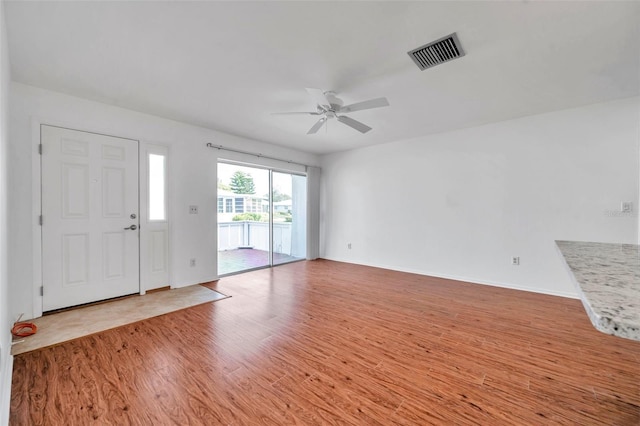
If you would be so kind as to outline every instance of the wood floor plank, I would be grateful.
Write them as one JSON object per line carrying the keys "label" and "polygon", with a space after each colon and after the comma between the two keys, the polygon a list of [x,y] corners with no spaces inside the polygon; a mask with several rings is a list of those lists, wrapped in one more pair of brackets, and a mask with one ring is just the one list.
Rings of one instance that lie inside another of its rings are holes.
{"label": "wood floor plank", "polygon": [[503,424],[640,425],[640,343],[605,335],[593,329],[578,300],[459,282],[318,259],[228,277],[206,285],[231,297],[14,357],[10,420],[11,425],[66,425],[71,424],[164,425],[356,425]]}

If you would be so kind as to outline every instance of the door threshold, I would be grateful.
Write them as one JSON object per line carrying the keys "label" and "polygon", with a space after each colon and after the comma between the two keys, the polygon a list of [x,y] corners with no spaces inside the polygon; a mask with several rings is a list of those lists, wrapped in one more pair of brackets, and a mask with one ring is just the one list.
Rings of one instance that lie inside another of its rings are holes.
{"label": "door threshold", "polygon": [[272,265],[268,265],[237,271],[231,272],[224,274],[218,275],[218,278],[222,278],[226,277],[240,274],[269,268],[273,268],[284,265],[292,263],[300,262],[308,260],[305,258],[299,258],[301,259],[296,259]]}
{"label": "door threshold", "polygon": [[272,266],[267,265],[266,266],[262,266],[238,271],[235,271],[219,275],[218,277],[221,278],[240,274],[269,268]]}
{"label": "door threshold", "polygon": [[154,289],[147,290],[146,289],[145,294],[150,294],[158,292],[170,290],[172,288],[169,286],[165,286],[163,287],[156,288]]}
{"label": "door threshold", "polygon": [[86,303],[72,306],[43,312],[43,316],[45,316],[74,310],[90,306],[98,305],[118,300],[122,300],[141,295],[139,293],[133,293],[128,295],[120,296],[102,300],[91,302]]}

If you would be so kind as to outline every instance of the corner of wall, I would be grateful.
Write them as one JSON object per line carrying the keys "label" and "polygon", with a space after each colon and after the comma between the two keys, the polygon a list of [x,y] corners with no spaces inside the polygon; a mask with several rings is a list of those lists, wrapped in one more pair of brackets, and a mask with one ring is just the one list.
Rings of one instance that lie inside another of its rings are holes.
{"label": "corner of wall", "polygon": [[10,317],[9,288],[7,268],[9,264],[8,260],[7,231],[8,197],[7,193],[8,165],[7,155],[8,149],[8,113],[10,78],[10,72],[8,48],[5,18],[5,4],[4,0],[0,4],[0,233],[3,237],[0,241],[0,368],[0,425],[8,424],[9,419],[13,358],[10,353],[11,343],[10,325],[12,321]]}
{"label": "corner of wall", "polygon": [[638,98],[637,109],[637,145],[636,143],[637,148],[638,170],[638,201],[639,199],[638,205],[635,206],[635,211],[638,219],[637,224],[637,234],[638,240],[636,243],[640,245],[640,98]]}

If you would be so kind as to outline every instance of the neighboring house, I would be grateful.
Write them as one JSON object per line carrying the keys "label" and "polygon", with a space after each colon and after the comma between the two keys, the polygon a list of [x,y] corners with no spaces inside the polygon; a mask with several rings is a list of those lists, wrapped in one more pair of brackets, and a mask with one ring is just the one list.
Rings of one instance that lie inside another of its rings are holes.
{"label": "neighboring house", "polygon": [[274,207],[274,212],[282,212],[284,213],[291,212],[292,208],[292,200],[283,200],[285,201],[275,202],[273,203]]}
{"label": "neighboring house", "polygon": [[223,222],[232,221],[233,217],[238,214],[247,213],[259,213],[268,212],[268,200],[261,196],[254,194],[237,194],[226,190],[218,189],[217,208],[219,222]]}

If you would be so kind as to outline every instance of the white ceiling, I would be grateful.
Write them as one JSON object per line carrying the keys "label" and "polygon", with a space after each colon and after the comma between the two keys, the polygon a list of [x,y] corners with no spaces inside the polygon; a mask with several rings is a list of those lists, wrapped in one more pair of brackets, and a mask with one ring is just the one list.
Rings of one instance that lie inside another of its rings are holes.
{"label": "white ceiling", "polygon": [[[265,2],[8,2],[6,8],[12,80],[313,153],[325,153],[392,141],[640,94],[640,2],[631,2]],[[365,135],[334,121],[315,135],[305,135],[317,118],[309,116],[272,116],[271,112],[313,110],[314,104],[304,87],[336,91],[346,104],[386,95],[391,107],[351,113],[352,117],[375,128]],[[463,58],[421,72],[405,52],[456,31],[466,54]]]}

